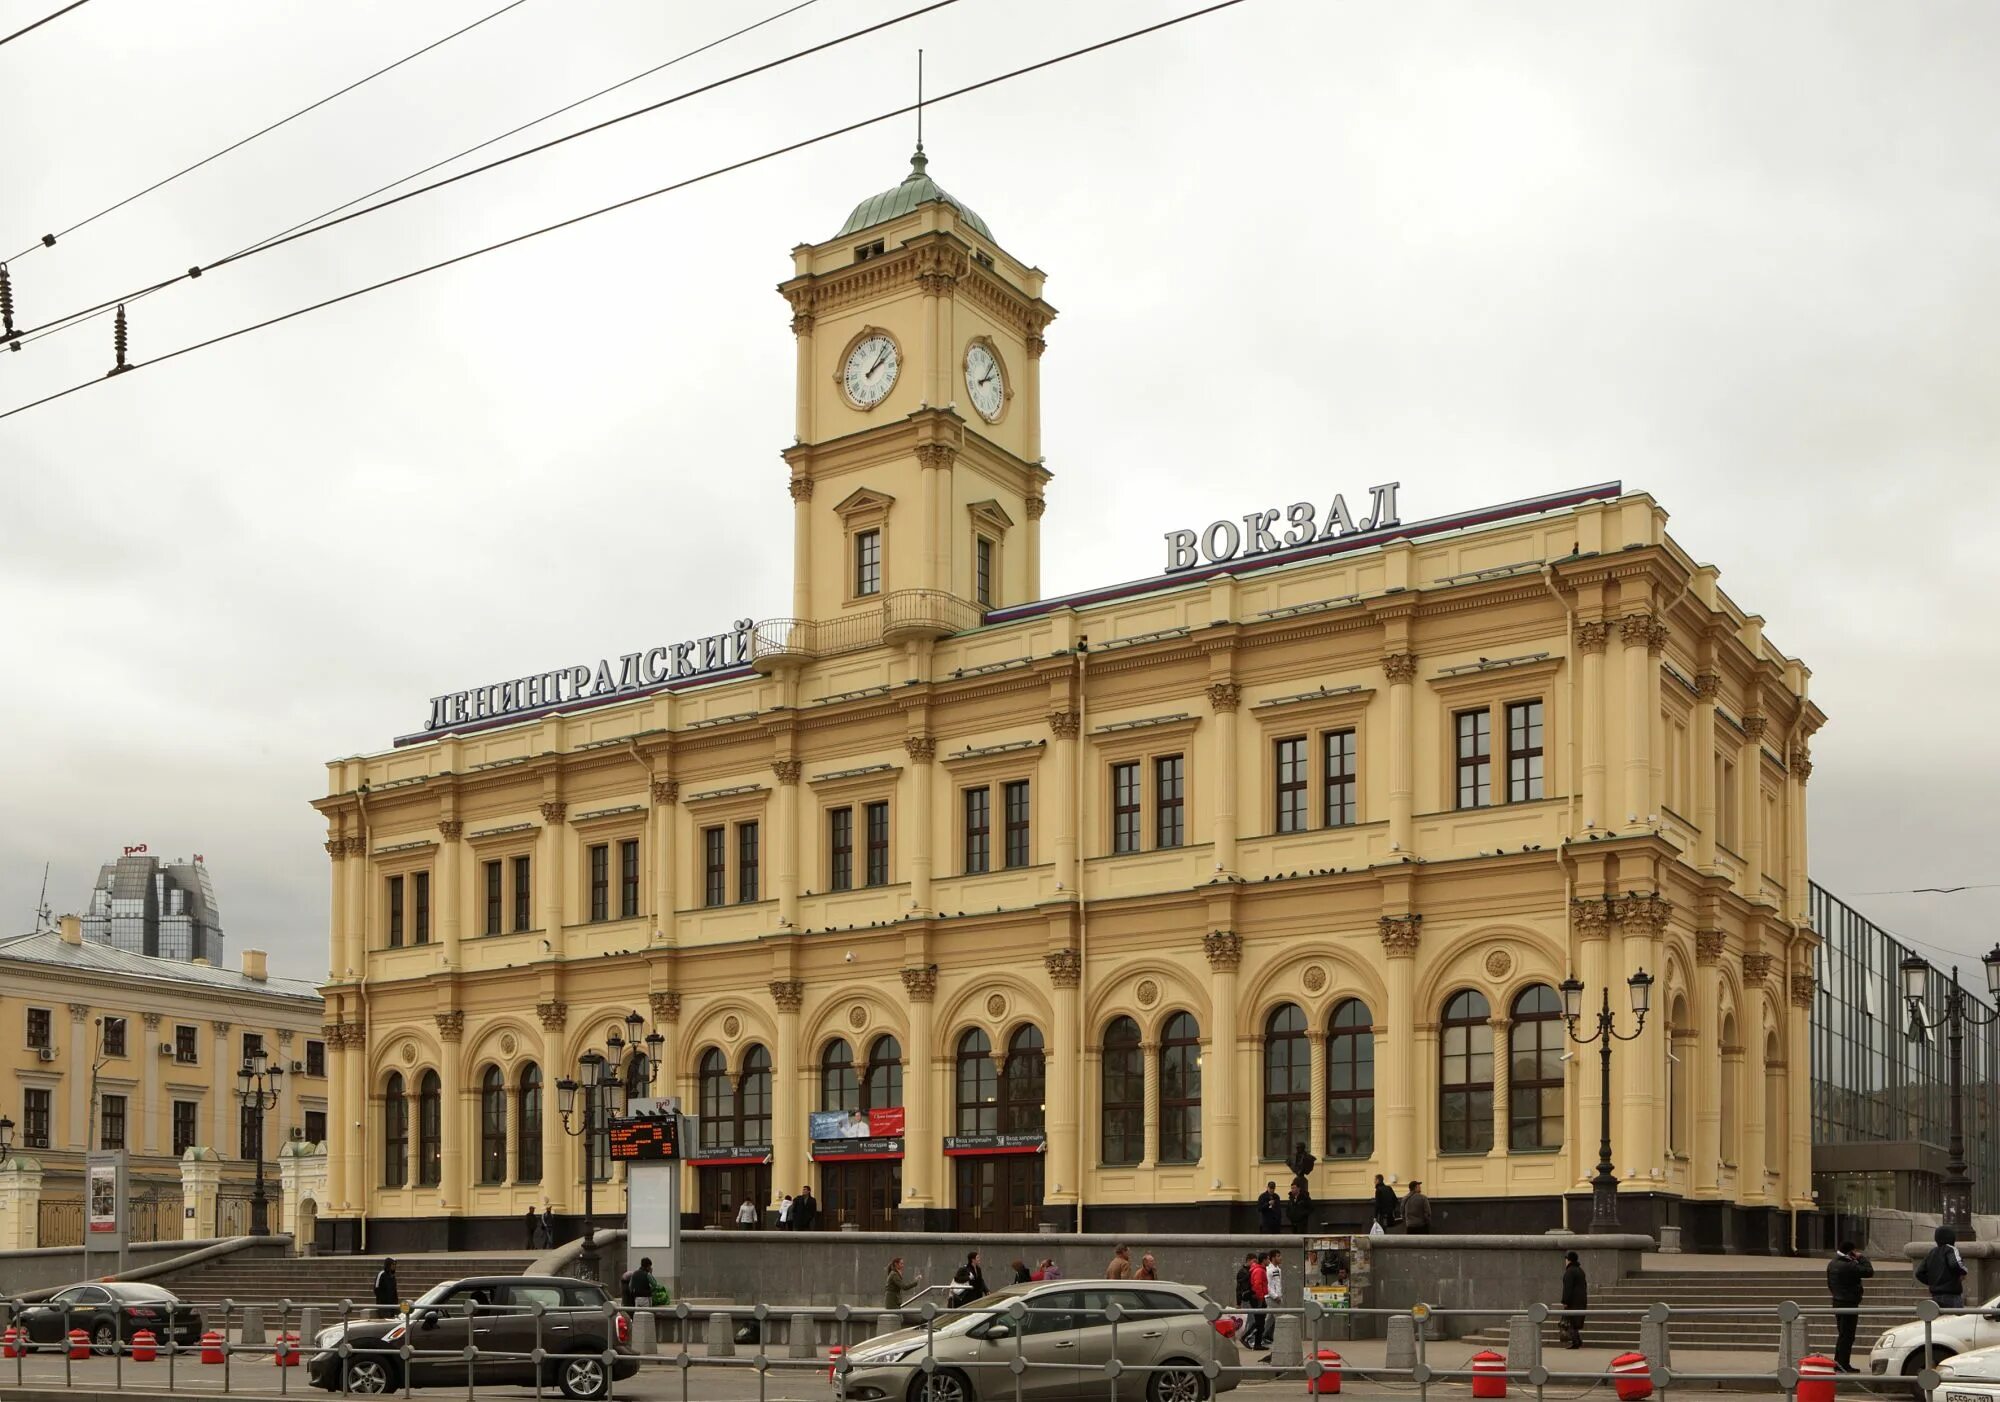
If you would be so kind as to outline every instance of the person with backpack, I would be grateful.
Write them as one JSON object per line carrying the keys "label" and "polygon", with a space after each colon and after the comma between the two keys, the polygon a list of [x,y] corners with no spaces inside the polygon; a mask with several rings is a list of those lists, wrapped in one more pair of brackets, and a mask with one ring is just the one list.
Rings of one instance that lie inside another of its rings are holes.
{"label": "person with backpack", "polygon": [[1274,1328],[1271,1317],[1264,1312],[1268,1296],[1268,1278],[1265,1253],[1255,1253],[1250,1264],[1250,1287],[1253,1312],[1246,1333],[1245,1347],[1255,1350],[1267,1346]]}
{"label": "person with backpack", "polygon": [[1955,1229],[1940,1225],[1934,1232],[1934,1246],[1913,1270],[1914,1278],[1925,1287],[1934,1302],[1942,1309],[1962,1309],[1965,1303],[1964,1285],[1967,1269],[1957,1247]]}
{"label": "person with backpack", "polygon": [[1394,1189],[1387,1184],[1383,1175],[1378,1173],[1375,1177],[1372,1211],[1373,1222],[1383,1233],[1387,1232],[1397,1219],[1399,1207]]}
{"label": "person with backpack", "polygon": [[1246,1254],[1235,1275],[1235,1304],[1242,1313],[1239,1343],[1247,1347],[1253,1318],[1248,1312],[1255,1307],[1255,1298],[1252,1286],[1252,1272],[1256,1254],[1252,1252]]}
{"label": "person with backpack", "polygon": [[652,1260],[648,1257],[643,1257],[637,1267],[623,1276],[621,1293],[622,1303],[628,1307],[651,1305],[658,1283],[652,1272]]}
{"label": "person with backpack", "polygon": [[989,1293],[980,1264],[980,1253],[976,1249],[968,1252],[965,1263],[954,1273],[952,1287],[947,1297],[947,1305],[954,1308],[984,1297]]}

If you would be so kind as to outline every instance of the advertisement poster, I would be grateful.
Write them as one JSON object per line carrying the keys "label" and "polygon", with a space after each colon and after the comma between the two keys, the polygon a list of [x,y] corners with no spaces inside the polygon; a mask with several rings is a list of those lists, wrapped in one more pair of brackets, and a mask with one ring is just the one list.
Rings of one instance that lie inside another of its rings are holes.
{"label": "advertisement poster", "polygon": [[90,1164],[87,1168],[87,1192],[88,1228],[91,1233],[117,1233],[119,1229],[118,1173],[116,1164]]}
{"label": "advertisement poster", "polygon": [[812,1112],[809,1116],[809,1138],[816,1143],[851,1140],[899,1138],[904,1132],[904,1110],[900,1107],[865,1111],[836,1111]]}

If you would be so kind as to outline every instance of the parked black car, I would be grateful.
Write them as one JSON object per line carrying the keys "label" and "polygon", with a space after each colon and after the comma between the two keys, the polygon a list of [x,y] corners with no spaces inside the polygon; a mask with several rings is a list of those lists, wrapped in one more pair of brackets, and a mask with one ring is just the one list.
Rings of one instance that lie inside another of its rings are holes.
{"label": "parked black car", "polygon": [[204,1327],[198,1310],[161,1287],[140,1283],[111,1282],[70,1286],[58,1292],[47,1301],[24,1306],[14,1322],[25,1331],[30,1345],[61,1345],[73,1329],[85,1330],[96,1352],[109,1354],[119,1340],[129,1345],[139,1330],[150,1331],[163,1348],[171,1341],[182,1346],[197,1346]]}
{"label": "parked black car", "polygon": [[[358,1320],[324,1329],[315,1339],[307,1373],[312,1384],[326,1390],[370,1395],[396,1392],[404,1386],[405,1346],[415,1355],[407,1361],[409,1387],[466,1386],[469,1373],[476,1384],[532,1386],[537,1382],[533,1350],[544,1350],[540,1381],[575,1399],[604,1398],[612,1380],[633,1377],[640,1365],[630,1345],[630,1316],[612,1309],[609,1295],[596,1283],[560,1277],[494,1276],[449,1281],[425,1293],[404,1316]],[[469,1363],[464,1352],[469,1346],[479,1352]]]}

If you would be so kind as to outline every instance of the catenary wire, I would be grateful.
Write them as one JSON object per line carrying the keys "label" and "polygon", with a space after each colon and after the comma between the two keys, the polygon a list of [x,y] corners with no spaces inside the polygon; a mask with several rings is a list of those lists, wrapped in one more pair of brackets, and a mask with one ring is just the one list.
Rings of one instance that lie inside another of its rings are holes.
{"label": "catenary wire", "polygon": [[[917,103],[912,103],[837,127],[559,221],[170,351],[147,360],[132,361],[126,369],[137,371],[372,293],[584,222],[910,114],[920,106],[934,106],[1080,58],[1240,5],[1246,0],[1219,0],[1212,4],[972,83]],[[0,412],[0,420],[109,382],[111,375],[88,380]]]}
{"label": "catenary wire", "polygon": [[54,12],[0,39],[0,45],[13,41],[79,7],[88,0],[73,0],[73,2]]}
{"label": "catenary wire", "polygon": [[572,141],[839,46],[955,4],[960,0],[934,0],[920,7],[752,67],[430,183],[215,260],[19,332],[21,337],[72,323],[228,265],[283,246]]}
{"label": "catenary wire", "polygon": [[8,261],[15,261],[68,235],[326,104],[492,20],[523,4],[527,0],[511,0],[498,9],[430,43],[215,152],[51,235],[45,235]]}
{"label": "catenary wire", "polygon": [[[801,0],[786,8],[587,95],[322,212],[239,249],[233,257],[246,254],[394,188],[590,102],[812,6],[820,0]],[[23,346],[107,315],[115,308],[115,303],[50,323],[37,331],[19,338],[17,343]],[[127,304],[138,301],[173,283],[161,283],[125,298]]]}

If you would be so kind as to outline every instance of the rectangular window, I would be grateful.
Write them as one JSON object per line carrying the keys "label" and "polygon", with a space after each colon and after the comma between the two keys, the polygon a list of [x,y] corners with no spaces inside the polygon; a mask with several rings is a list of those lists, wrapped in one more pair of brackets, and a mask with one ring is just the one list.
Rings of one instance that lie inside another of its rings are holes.
{"label": "rectangular window", "polygon": [[246,1104],[239,1107],[239,1158],[253,1162],[262,1157],[262,1113],[257,1105]]}
{"label": "rectangular window", "polygon": [[881,535],[879,530],[868,530],[857,534],[854,541],[855,559],[855,595],[870,596],[881,593]]}
{"label": "rectangular window", "polygon": [[41,1008],[28,1008],[26,1015],[26,1046],[31,1049],[44,1049],[52,1046],[51,1014],[49,1009]]}
{"label": "rectangular window", "polygon": [[127,1098],[123,1095],[106,1094],[101,1100],[99,1124],[100,1138],[100,1148],[106,1150],[117,1150],[126,1148]]}
{"label": "rectangular window", "polygon": [[241,1035],[241,1059],[243,1063],[249,1063],[264,1051],[262,1034],[247,1032]]}
{"label": "rectangular window", "polygon": [[28,1088],[23,1091],[23,1147],[31,1149],[45,1149],[50,1148],[52,1092],[47,1089]]}
{"label": "rectangular window", "polygon": [[174,1041],[176,1065],[198,1065],[197,1027],[189,1025],[177,1025],[175,1029]]}
{"label": "rectangular window", "polygon": [[1733,850],[1737,847],[1739,806],[1736,788],[1736,765],[1718,756],[1716,760],[1716,796],[1717,838],[1721,845]]}
{"label": "rectangular window", "polygon": [[518,932],[532,929],[530,859],[526,856],[519,856],[512,859],[513,875],[513,929]]}
{"label": "rectangular window", "polygon": [[1026,780],[1009,782],[1004,787],[1004,865],[1008,868],[1027,867],[1030,863],[1030,823],[1031,813],[1030,784]]}
{"label": "rectangular window", "polygon": [[887,885],[889,880],[889,804],[885,801],[869,803],[866,808],[866,884],[871,887]]}
{"label": "rectangular window", "polygon": [[1293,736],[1274,741],[1275,789],[1276,797],[1274,831],[1284,833],[1305,831],[1308,826],[1308,762],[1305,736]]}
{"label": "rectangular window", "polygon": [[640,842],[636,839],[627,839],[620,842],[620,919],[636,918],[640,913]]}
{"label": "rectangular window", "polygon": [[426,872],[414,873],[413,912],[413,944],[426,946],[430,941],[430,874]]}
{"label": "rectangular window", "polygon": [[1140,767],[1137,762],[1122,762],[1112,766],[1113,820],[1112,849],[1114,853],[1130,853],[1141,849],[1141,786]]}
{"label": "rectangular window", "polygon": [[753,903],[759,900],[759,824],[753,821],[737,824],[738,870],[738,903]]}
{"label": "rectangular window", "polygon": [[1508,802],[1521,802],[1541,799],[1544,795],[1543,705],[1540,700],[1509,704],[1506,709],[1508,736]]}
{"label": "rectangular window", "polygon": [[108,1057],[124,1057],[128,1055],[127,1040],[127,1020],[122,1017],[105,1017],[102,1024],[102,1040],[103,1054]]}
{"label": "rectangular window", "polygon": [[399,948],[403,946],[405,931],[404,878],[400,876],[387,877],[388,917],[388,947]]}
{"label": "rectangular window", "polygon": [[483,863],[484,902],[483,911],[483,933],[490,936],[501,933],[503,926],[504,875],[502,862],[495,860]]}
{"label": "rectangular window", "polygon": [[976,600],[984,608],[992,608],[995,602],[993,573],[994,559],[994,545],[992,540],[980,535],[976,540]]}
{"label": "rectangular window", "polygon": [[1491,801],[1491,712],[1484,708],[1455,713],[1456,746],[1457,808],[1468,809],[1489,806]]}
{"label": "rectangular window", "polygon": [[305,1074],[312,1077],[324,1078],[326,1074],[325,1042],[317,1039],[309,1039],[305,1045]]}
{"label": "rectangular window", "polygon": [[608,920],[609,896],[609,844],[594,844],[587,849],[588,881],[588,919],[594,923]]}
{"label": "rectangular window", "polygon": [[1356,756],[1356,735],[1352,729],[1325,733],[1324,738],[1324,820],[1327,827],[1351,826],[1357,822]]}
{"label": "rectangular window", "polygon": [[171,1111],[173,1155],[178,1158],[197,1144],[198,1102],[176,1100],[172,1104]]}
{"label": "rectangular window", "polygon": [[828,868],[829,890],[845,891],[853,888],[853,811],[850,806],[828,810]]}
{"label": "rectangular window", "polygon": [[704,872],[704,904],[710,908],[726,904],[726,833],[722,826],[704,828],[702,835]]}
{"label": "rectangular window", "polygon": [[1184,757],[1179,755],[1157,757],[1153,762],[1156,847],[1166,849],[1182,847],[1185,840],[1185,794]]}
{"label": "rectangular window", "polygon": [[964,818],[963,871],[967,874],[980,874],[990,870],[990,790],[985,787],[966,789],[963,796]]}
{"label": "rectangular window", "polygon": [[327,1137],[327,1113],[323,1111],[308,1110],[303,1113],[303,1137],[308,1144],[325,1144]]}

